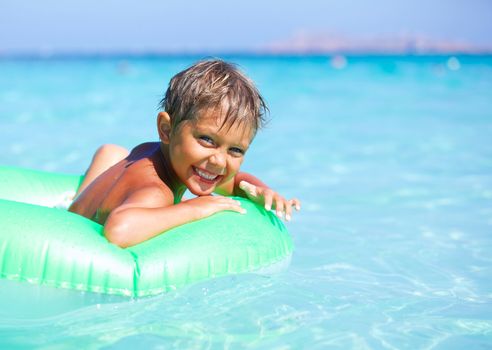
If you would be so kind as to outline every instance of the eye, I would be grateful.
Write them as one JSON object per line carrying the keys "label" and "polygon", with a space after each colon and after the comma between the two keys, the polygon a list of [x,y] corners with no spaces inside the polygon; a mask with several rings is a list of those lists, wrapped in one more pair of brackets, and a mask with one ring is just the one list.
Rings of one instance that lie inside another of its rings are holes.
{"label": "eye", "polygon": [[207,145],[213,145],[215,144],[213,139],[210,137],[205,135],[201,135],[197,138],[199,139],[201,143],[203,143]]}
{"label": "eye", "polygon": [[235,147],[230,148],[229,151],[234,155],[232,156],[236,156],[239,157],[244,155],[245,153],[245,151],[243,149]]}

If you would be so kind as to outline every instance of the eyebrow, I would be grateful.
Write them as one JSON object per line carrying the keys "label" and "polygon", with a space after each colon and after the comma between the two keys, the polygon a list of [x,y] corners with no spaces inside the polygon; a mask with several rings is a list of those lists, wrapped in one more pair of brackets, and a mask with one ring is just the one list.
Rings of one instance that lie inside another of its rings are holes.
{"label": "eyebrow", "polygon": [[[198,133],[204,133],[214,137],[215,139],[220,138],[217,131],[221,129],[217,130],[207,125],[206,125],[202,127],[195,126],[196,129]],[[251,140],[246,143],[248,144],[237,143],[233,143],[232,146],[241,148],[245,151],[248,149],[251,143]],[[246,132],[247,131],[243,132],[246,133]]]}

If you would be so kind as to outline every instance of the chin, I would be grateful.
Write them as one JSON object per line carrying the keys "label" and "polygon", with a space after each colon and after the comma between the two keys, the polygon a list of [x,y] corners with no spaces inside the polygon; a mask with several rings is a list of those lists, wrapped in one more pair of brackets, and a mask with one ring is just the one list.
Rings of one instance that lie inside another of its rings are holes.
{"label": "chin", "polygon": [[191,187],[187,187],[190,192],[194,195],[199,196],[204,196],[211,195],[214,191],[216,187],[214,186],[209,189],[205,190],[203,190]]}

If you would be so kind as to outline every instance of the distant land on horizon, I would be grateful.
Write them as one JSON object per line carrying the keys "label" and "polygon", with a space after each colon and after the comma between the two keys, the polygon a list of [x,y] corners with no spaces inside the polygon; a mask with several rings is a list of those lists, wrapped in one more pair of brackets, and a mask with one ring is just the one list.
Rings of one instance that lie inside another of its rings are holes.
{"label": "distant land on horizon", "polygon": [[378,36],[356,37],[356,38],[326,33],[317,33],[299,32],[287,39],[269,44],[262,48],[264,52],[276,54],[290,53],[305,54],[313,53],[328,54],[414,54],[418,55],[441,54],[492,54],[492,45],[482,46],[457,40],[442,40],[430,38],[424,36],[412,35]]}
{"label": "distant land on horizon", "polygon": [[461,55],[492,55],[492,45],[478,45],[456,40],[441,40],[429,38],[423,36],[407,35],[361,37],[355,38],[332,34],[299,32],[289,38],[269,43],[261,46],[237,50],[197,48],[166,50],[158,48],[133,48],[114,50],[92,50],[88,49],[73,51],[46,47],[30,50],[18,50],[11,52],[4,50],[0,47],[0,57],[37,57],[42,58],[72,56],[132,56],[199,55],[277,55],[281,56],[296,55]]}

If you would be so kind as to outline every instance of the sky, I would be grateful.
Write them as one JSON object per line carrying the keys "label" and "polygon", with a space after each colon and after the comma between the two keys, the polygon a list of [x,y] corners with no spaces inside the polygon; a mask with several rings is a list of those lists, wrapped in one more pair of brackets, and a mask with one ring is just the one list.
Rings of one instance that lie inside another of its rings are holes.
{"label": "sky", "polygon": [[214,0],[202,1],[180,0],[150,0],[146,1],[112,0],[75,0],[71,1],[51,0],[38,1],[16,0],[0,0],[0,53],[38,52],[140,52],[157,51],[161,52],[216,51],[227,52],[257,50],[279,41],[284,41],[300,33],[316,34],[323,33],[354,38],[372,36],[392,37],[406,35],[423,37],[438,40],[462,42],[479,46],[492,47],[492,0],[365,0],[298,0],[294,1],[258,0],[238,1]]}

